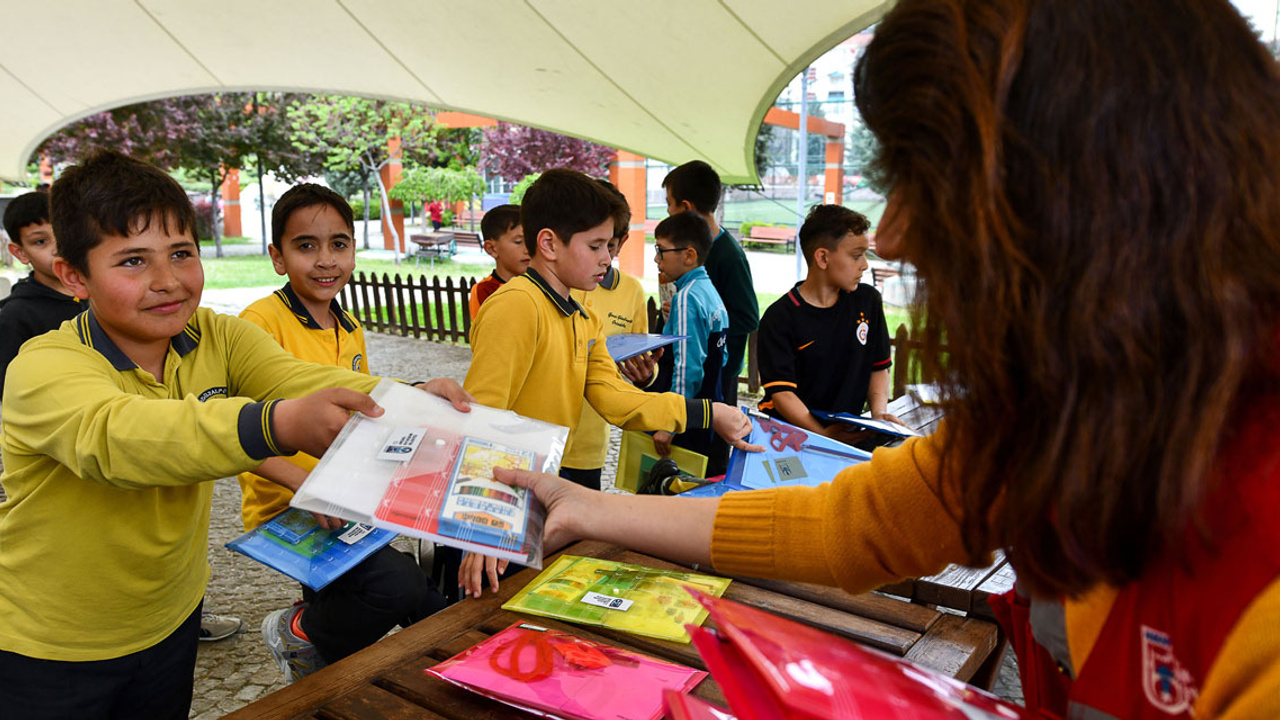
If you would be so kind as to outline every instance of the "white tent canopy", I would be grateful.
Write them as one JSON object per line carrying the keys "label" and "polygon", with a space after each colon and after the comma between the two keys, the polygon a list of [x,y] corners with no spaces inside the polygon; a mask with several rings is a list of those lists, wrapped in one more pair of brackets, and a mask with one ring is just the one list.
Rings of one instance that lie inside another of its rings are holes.
{"label": "white tent canopy", "polygon": [[102,110],[160,97],[238,90],[314,91],[398,99],[442,109],[464,111],[574,135],[672,163],[704,158],[730,182],[753,182],[752,142],[766,111],[786,83],[823,52],[879,19],[891,0],[224,0],[0,0],[0,19],[8,32],[0,47],[0,178],[19,179],[35,147],[62,126]]}

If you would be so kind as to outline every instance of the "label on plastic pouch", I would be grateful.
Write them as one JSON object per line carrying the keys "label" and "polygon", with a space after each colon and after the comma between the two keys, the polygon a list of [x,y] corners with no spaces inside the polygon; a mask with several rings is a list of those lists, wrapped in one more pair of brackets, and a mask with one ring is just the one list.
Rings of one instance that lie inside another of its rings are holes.
{"label": "label on plastic pouch", "polygon": [[612,610],[627,611],[634,601],[619,597],[610,596],[594,592],[588,592],[581,598],[581,602]]}
{"label": "label on plastic pouch", "polygon": [[425,429],[417,427],[397,427],[392,432],[389,438],[383,445],[377,457],[382,460],[389,460],[399,462],[406,462],[412,458],[418,446],[425,435]]}
{"label": "label on plastic pouch", "polygon": [[355,523],[347,530],[337,536],[337,539],[348,545],[354,545],[374,530],[372,525],[360,523]]}

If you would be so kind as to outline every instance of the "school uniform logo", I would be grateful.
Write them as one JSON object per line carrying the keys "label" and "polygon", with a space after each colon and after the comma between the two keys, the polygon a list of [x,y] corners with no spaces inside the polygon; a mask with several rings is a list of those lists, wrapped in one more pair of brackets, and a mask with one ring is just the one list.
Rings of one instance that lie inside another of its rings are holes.
{"label": "school uniform logo", "polygon": [[353,359],[352,366],[352,370],[359,372],[361,368],[363,358],[363,354],[356,354]]}
{"label": "school uniform logo", "polygon": [[1143,690],[1148,701],[1152,706],[1172,715],[1176,715],[1186,712],[1197,695],[1190,674],[1175,657],[1170,637],[1165,633],[1143,625],[1140,629],[1142,641],[1143,673]]}
{"label": "school uniform logo", "polygon": [[228,394],[228,390],[226,386],[219,386],[207,389],[198,395],[198,400],[201,402],[205,402],[211,398],[220,396],[225,398]]}

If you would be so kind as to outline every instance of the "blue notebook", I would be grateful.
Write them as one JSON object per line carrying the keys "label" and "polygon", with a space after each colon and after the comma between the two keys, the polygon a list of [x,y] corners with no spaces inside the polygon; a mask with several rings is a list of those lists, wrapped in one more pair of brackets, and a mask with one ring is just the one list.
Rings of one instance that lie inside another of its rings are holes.
{"label": "blue notebook", "polygon": [[817,419],[824,423],[840,422],[855,428],[877,431],[897,438],[919,437],[920,433],[909,427],[898,423],[855,415],[845,412],[836,413],[818,410],[811,410],[811,414]]}
{"label": "blue notebook", "polygon": [[641,354],[673,343],[687,338],[689,336],[679,335],[645,334],[640,333],[626,333],[607,337],[606,344],[607,350],[616,363]]}
{"label": "blue notebook", "polygon": [[728,466],[724,480],[681,493],[678,497],[717,497],[731,491],[758,489],[795,485],[816,486],[831,480],[843,469],[871,459],[870,453],[744,408],[752,421],[753,427],[747,442],[764,447],[764,452],[751,453],[735,448],[731,450]]}
{"label": "blue notebook", "polygon": [[260,562],[300,582],[313,590],[319,590],[392,541],[397,533],[365,524],[349,523],[338,530],[322,530],[312,513],[296,508],[290,508],[266,523],[227,543],[226,547]]}

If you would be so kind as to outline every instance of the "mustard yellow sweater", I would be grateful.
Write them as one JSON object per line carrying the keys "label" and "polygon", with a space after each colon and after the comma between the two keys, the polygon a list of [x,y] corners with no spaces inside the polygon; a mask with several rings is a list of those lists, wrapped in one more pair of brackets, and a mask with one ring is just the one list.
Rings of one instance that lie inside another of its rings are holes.
{"label": "mustard yellow sweater", "polygon": [[[850,593],[861,593],[898,579],[935,574],[949,564],[966,562],[957,516],[958,503],[940,485],[939,441],[936,436],[911,440],[896,448],[876,450],[871,461],[845,469],[831,482],[816,488],[798,487],[725,494],[715,519],[711,550],[713,563],[718,572],[840,586]],[[1271,583],[1244,612],[1228,636],[1208,676],[1203,680],[1194,710],[1197,718],[1280,718],[1280,582]],[[1066,602],[1067,635],[1074,667],[1082,670],[1117,594],[1114,588],[1100,587],[1080,599]]]}

